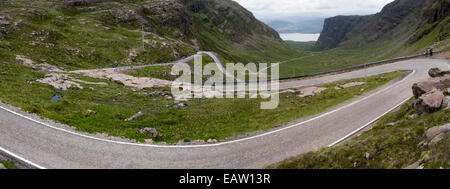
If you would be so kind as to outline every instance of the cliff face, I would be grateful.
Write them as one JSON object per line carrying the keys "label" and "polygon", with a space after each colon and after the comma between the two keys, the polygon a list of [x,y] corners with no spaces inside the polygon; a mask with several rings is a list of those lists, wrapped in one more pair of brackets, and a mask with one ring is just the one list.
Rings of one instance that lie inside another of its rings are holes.
{"label": "cliff face", "polygon": [[421,13],[424,8],[430,6],[435,2],[440,0],[397,0],[383,7],[381,12],[373,15],[363,16],[340,16],[327,19],[320,37],[315,48],[323,50],[335,48],[341,46],[352,45],[358,47],[379,40],[392,40],[392,36],[397,35],[397,37],[406,38],[410,35],[416,32],[416,28],[420,25],[421,17]]}
{"label": "cliff face", "polygon": [[327,18],[324,23],[324,27],[318,40],[316,44],[316,48],[324,50],[333,48],[338,47],[340,43],[346,39],[348,33],[354,29],[357,25],[362,23],[369,18],[366,16],[335,16],[337,17]]}

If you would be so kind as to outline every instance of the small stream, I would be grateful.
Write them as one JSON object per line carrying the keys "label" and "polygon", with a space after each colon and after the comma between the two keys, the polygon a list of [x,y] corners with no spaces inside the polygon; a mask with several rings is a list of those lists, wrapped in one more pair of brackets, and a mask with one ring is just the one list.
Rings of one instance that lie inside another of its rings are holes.
{"label": "small stream", "polygon": [[59,93],[57,93],[52,97],[51,101],[54,102],[58,102],[58,100],[63,96]]}

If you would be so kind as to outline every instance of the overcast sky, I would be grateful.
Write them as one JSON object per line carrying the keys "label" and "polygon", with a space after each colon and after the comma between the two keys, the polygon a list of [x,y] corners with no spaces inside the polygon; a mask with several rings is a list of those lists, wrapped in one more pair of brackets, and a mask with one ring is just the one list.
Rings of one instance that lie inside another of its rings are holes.
{"label": "overcast sky", "polygon": [[255,14],[256,18],[266,20],[277,19],[296,16],[303,17],[329,17],[339,15],[368,14],[378,13],[385,5],[393,1],[394,0],[234,0]]}

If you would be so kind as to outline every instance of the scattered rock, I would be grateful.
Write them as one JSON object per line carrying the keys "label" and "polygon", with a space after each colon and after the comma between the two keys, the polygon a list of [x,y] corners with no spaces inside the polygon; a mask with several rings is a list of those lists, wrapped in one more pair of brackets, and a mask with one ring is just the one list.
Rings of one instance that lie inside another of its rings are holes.
{"label": "scattered rock", "polygon": [[153,144],[154,143],[153,139],[145,139],[145,141],[144,139],[145,143],[149,144]]}
{"label": "scattered rock", "polygon": [[11,24],[10,22],[2,20],[0,20],[0,26],[7,26]]}
{"label": "scattered rock", "polygon": [[366,152],[365,155],[366,160],[369,160],[371,158],[371,154],[368,152]]}
{"label": "scattered rock", "polygon": [[116,82],[125,86],[132,87],[138,89],[152,88],[155,86],[166,87],[170,87],[172,86],[172,82],[170,81],[152,78],[142,77],[138,77],[140,78],[135,77],[109,69],[98,69],[96,70],[83,70],[73,71],[70,73],[81,74],[88,77],[89,77],[101,79],[107,79]]}
{"label": "scattered rock", "polygon": [[340,88],[344,89],[348,88],[362,85],[367,84],[364,82],[352,82],[350,83],[349,83],[339,86]]}
{"label": "scattered rock", "polygon": [[335,90],[339,90],[344,89],[339,86],[335,86],[334,88]]}
{"label": "scattered rock", "polygon": [[418,166],[417,169],[424,169],[424,165],[422,164]]}
{"label": "scattered rock", "polygon": [[187,104],[183,102],[180,102],[172,106],[172,108],[183,108],[189,106]]}
{"label": "scattered rock", "polygon": [[299,90],[300,94],[299,96],[298,94],[299,97],[306,98],[312,97],[316,95],[317,94],[318,94],[327,89],[328,88],[314,87],[306,87],[308,88],[304,88]]}
{"label": "scattered rock", "polygon": [[433,68],[428,71],[430,72],[428,72],[430,77],[433,77],[431,78],[446,76],[444,75],[450,74],[450,71],[443,71],[438,68]]}
{"label": "scattered rock", "polygon": [[16,60],[18,60],[22,61],[23,65],[27,66],[28,67],[32,68],[38,71],[45,72],[64,72],[64,70],[62,70],[55,66],[48,64],[38,64],[33,61],[30,59],[26,57],[21,55],[17,55],[16,58]]}
{"label": "scattered rock", "polygon": [[108,83],[102,82],[90,82],[77,79],[71,79],[71,80],[76,82],[81,83],[92,85],[108,85]]}
{"label": "scattered rock", "polygon": [[438,143],[448,135],[448,133],[442,133],[440,134],[435,137],[430,141],[427,144],[428,148],[429,147],[435,146]]}
{"label": "scattered rock", "polygon": [[215,139],[209,139],[208,138],[207,143],[216,143],[219,142]]}
{"label": "scattered rock", "polygon": [[161,137],[161,135],[156,129],[152,128],[142,128],[144,129],[139,129],[139,133],[143,135],[148,134],[152,134],[152,135],[154,138]]}
{"label": "scattered rock", "polygon": [[393,122],[392,123],[388,123],[387,126],[395,126],[397,124]]}
{"label": "scattered rock", "polygon": [[96,114],[97,112],[93,110],[88,110],[86,114],[86,116],[90,116]]}
{"label": "scattered rock", "polygon": [[407,119],[410,120],[415,119],[417,116],[417,114],[411,114],[413,115],[409,115]]}
{"label": "scattered rock", "polygon": [[445,77],[443,78],[435,79],[427,81],[415,83],[412,87],[413,93],[416,98],[418,98],[424,94],[436,88],[436,89],[443,90],[450,87],[450,77]]}
{"label": "scattered rock", "polygon": [[444,133],[444,134],[449,132],[450,130],[450,124],[448,124],[446,125],[433,127],[429,129],[425,132],[425,136],[428,141],[432,140],[434,138],[439,135]]}
{"label": "scattered rock", "polygon": [[43,83],[52,86],[56,89],[62,90],[65,91],[70,88],[75,87],[79,89],[83,89],[83,87],[79,84],[75,82],[72,81],[73,78],[66,74],[55,73],[51,73],[46,75],[46,78],[37,80],[37,82]]}
{"label": "scattered rock", "polygon": [[153,97],[157,97],[166,96],[167,94],[163,92],[157,91],[155,91],[148,94],[150,95],[148,96]]}
{"label": "scattered rock", "polygon": [[196,145],[194,144],[198,145],[201,144],[205,144],[205,141],[203,140],[195,140],[189,143]]}
{"label": "scattered rock", "polygon": [[289,93],[297,95],[301,93],[299,91],[291,90],[293,89],[288,89],[283,91],[282,90],[281,94]]}
{"label": "scattered rock", "polygon": [[136,114],[129,118],[124,120],[125,121],[131,121],[136,119],[144,115],[141,111],[137,113]]}
{"label": "scattered rock", "polygon": [[0,170],[5,169],[7,168],[1,163],[0,164]]}
{"label": "scattered rock", "polygon": [[446,101],[446,99],[442,92],[436,89],[433,89],[433,90],[419,97],[418,101],[414,104],[416,111],[420,114],[427,113],[431,113],[436,111],[439,110]]}

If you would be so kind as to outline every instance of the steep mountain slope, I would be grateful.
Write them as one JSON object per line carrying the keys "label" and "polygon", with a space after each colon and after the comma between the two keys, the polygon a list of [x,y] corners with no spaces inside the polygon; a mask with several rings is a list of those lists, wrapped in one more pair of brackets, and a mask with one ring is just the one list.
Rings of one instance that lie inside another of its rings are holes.
{"label": "steep mountain slope", "polygon": [[[316,45],[316,49],[325,50],[338,47],[349,48],[373,48],[381,45],[398,54],[405,54],[422,51],[424,47],[432,45],[436,42],[448,39],[449,25],[448,21],[449,17],[448,13],[450,0],[397,0],[383,7],[381,12],[373,15],[363,16],[339,16],[326,19],[322,33]],[[434,29],[439,30],[434,33]]]}
{"label": "steep mountain slope", "polygon": [[23,54],[38,62],[44,62],[70,69],[107,67],[122,64],[145,64],[159,62],[173,61],[192,54],[199,50],[215,51],[228,61],[273,61],[286,59],[292,56],[298,56],[299,51],[289,46],[282,41],[276,31],[259,21],[248,11],[233,1],[229,0],[1,0],[0,5],[0,55],[5,58],[13,59],[17,54]]}

